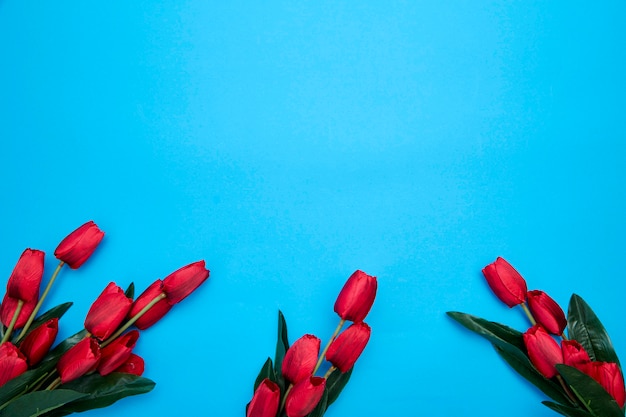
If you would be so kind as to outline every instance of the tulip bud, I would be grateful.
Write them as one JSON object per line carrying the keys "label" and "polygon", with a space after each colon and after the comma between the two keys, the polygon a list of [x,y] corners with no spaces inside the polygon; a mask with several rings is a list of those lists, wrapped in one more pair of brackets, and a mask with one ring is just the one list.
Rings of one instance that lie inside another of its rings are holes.
{"label": "tulip bud", "polygon": [[301,381],[293,386],[287,396],[285,404],[285,410],[288,417],[304,417],[313,411],[319,402],[323,394],[326,383],[326,378],[312,376]]}
{"label": "tulip bud", "polygon": [[143,375],[144,369],[144,360],[139,356],[135,354],[131,353],[129,357],[120,367],[115,370],[115,372],[124,373],[139,376]]}
{"label": "tulip bud", "polygon": [[25,357],[16,346],[9,342],[4,342],[0,347],[0,386],[3,386],[7,382],[25,372],[28,368],[27,362]]}
{"label": "tulip bud", "polygon": [[61,241],[54,253],[55,257],[67,264],[70,268],[75,269],[79,268],[92,254],[102,239],[104,234],[93,221],[89,221],[78,228]]}
{"label": "tulip bud", "polygon": [[[154,324],[159,320],[173,307],[168,303],[166,298],[163,298],[155,304],[138,319],[135,321],[134,325],[141,330],[145,330]],[[128,318],[132,318],[147,306],[150,302],[163,293],[163,282],[159,279],[150,285],[134,302],[128,314]]]}
{"label": "tulip bud", "polygon": [[127,315],[130,310],[133,301],[127,297],[119,286],[111,282],[107,286],[94,302],[87,314],[85,321],[85,328],[101,342],[113,334]]}
{"label": "tulip bud", "polygon": [[622,409],[624,407],[626,400],[626,395],[624,381],[622,374],[619,367],[616,363],[598,362],[590,362],[584,366],[581,370],[598,382],[615,400]]}
{"label": "tulip bud", "polygon": [[562,340],[561,344],[561,348],[563,356],[563,363],[568,366],[574,367],[584,372],[583,368],[587,363],[591,362],[590,358],[588,354],[580,343],[573,339],[571,340]]}
{"label": "tulip bud", "polygon": [[282,365],[282,373],[285,378],[293,384],[295,384],[311,376],[316,365],[318,359],[320,347],[320,339],[313,335],[307,334],[296,341],[287,351],[284,357]]}
{"label": "tulip bud", "polygon": [[330,362],[343,373],[351,369],[364,349],[370,337],[371,331],[370,327],[364,322],[354,323],[345,330],[332,342],[327,351],[325,357]]}
{"label": "tulip bud", "polygon": [[543,291],[534,290],[527,293],[528,306],[536,322],[546,329],[550,333],[557,335],[562,335],[567,323],[564,312],[556,302]]}
{"label": "tulip bud", "polygon": [[44,269],[44,252],[38,250],[26,249],[20,257],[7,283],[7,294],[13,298],[25,301],[37,301],[39,297],[40,287]]}
{"label": "tulip bud", "polygon": [[507,261],[500,257],[498,257],[495,262],[486,266],[482,271],[486,279],[489,286],[498,298],[510,307],[521,304],[525,301],[527,290],[527,286],[524,279]]}
{"label": "tulip bud", "polygon": [[28,364],[32,367],[41,361],[45,356],[54,342],[58,333],[58,318],[52,318],[36,328],[29,333],[20,344],[20,349],[28,359]]}
{"label": "tulip bud", "polygon": [[139,336],[139,332],[137,330],[133,330],[117,338],[105,347],[101,349],[101,357],[97,369],[101,376],[105,376],[113,372],[118,368],[123,365],[130,356],[133,348],[134,348]]}
{"label": "tulip bud", "polygon": [[557,374],[556,365],[563,363],[563,355],[560,346],[548,332],[539,325],[535,325],[528,330],[523,334],[523,338],[528,354],[530,361],[541,374],[548,379],[553,377]]}
{"label": "tulip bud", "polygon": [[[15,314],[20,300],[9,296],[7,292],[4,297],[4,298],[0,307],[0,320],[4,326],[8,327]],[[16,322],[13,329],[20,329],[26,324],[37,303],[37,298],[29,301],[24,302],[20,311]]]}
{"label": "tulip bud", "polygon": [[342,319],[357,322],[363,321],[372,307],[376,295],[377,287],[377,282],[376,277],[368,275],[362,271],[356,270],[348,279],[344,285],[337,298],[334,306],[334,310]]}
{"label": "tulip bud", "polygon": [[62,383],[67,383],[82,376],[90,371],[95,369],[101,356],[99,345],[95,339],[89,337],[80,341],[62,355],[57,363],[57,367]]}
{"label": "tulip bud", "polygon": [[256,389],[252,399],[247,408],[246,417],[275,417],[279,408],[280,392],[278,385],[267,378],[265,378]]}
{"label": "tulip bud", "polygon": [[201,260],[183,267],[167,276],[163,281],[163,291],[167,296],[168,303],[172,305],[181,301],[189,295],[209,277],[209,270],[206,269],[204,260]]}

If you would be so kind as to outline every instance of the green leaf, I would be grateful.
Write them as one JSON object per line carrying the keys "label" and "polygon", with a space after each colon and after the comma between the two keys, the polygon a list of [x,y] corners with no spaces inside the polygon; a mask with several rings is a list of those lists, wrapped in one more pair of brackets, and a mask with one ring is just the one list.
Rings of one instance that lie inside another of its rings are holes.
{"label": "green leaf", "polygon": [[559,373],[570,387],[573,392],[587,408],[591,414],[597,417],[624,417],[624,413],[613,397],[598,383],[594,379],[575,368],[562,364],[556,366]]}
{"label": "green leaf", "polygon": [[573,294],[570,300],[568,311],[568,334],[571,339],[574,339],[582,345],[589,355],[592,361],[613,362],[619,364],[619,360],[613,346],[608,334],[601,322],[589,306],[580,296]]}
{"label": "green leaf", "polygon": [[131,282],[127,289],[126,288],[125,295],[126,297],[132,299],[130,300],[134,299],[135,288],[134,283]]}
{"label": "green leaf", "polygon": [[53,318],[61,318],[65,313],[72,305],[72,302],[68,302],[61,304],[54,307],[39,316],[31,325],[28,330],[22,338],[27,336],[31,332],[38,327],[49,320]]}
{"label": "green leaf", "polygon": [[58,389],[49,391],[38,391],[23,395],[13,401],[6,407],[0,411],[0,417],[36,417],[62,406],[72,401],[76,400],[85,396],[87,394],[65,389]]}
{"label": "green leaf", "polygon": [[341,392],[349,380],[353,371],[354,367],[344,373],[343,373],[337,369],[331,373],[327,379],[326,386],[326,390],[328,394],[327,405],[326,407],[330,406],[339,396]]}
{"label": "green leaf", "polygon": [[543,401],[542,403],[554,411],[562,415],[569,417],[593,417],[592,414],[580,408],[575,408],[547,401]]}
{"label": "green leaf", "polygon": [[504,325],[486,320],[469,314],[458,312],[447,312],[447,315],[454,319],[468,329],[484,337],[493,343],[502,344],[508,344],[516,348],[521,351],[525,351],[525,347],[523,340],[522,333],[514,329]]}
{"label": "green leaf", "polygon": [[307,417],[319,417],[323,416],[326,411],[328,405],[327,403],[328,395],[328,391],[325,390],[320,400],[315,408],[312,412],[307,415]]}
{"label": "green leaf", "polygon": [[276,376],[273,367],[272,359],[268,357],[268,358],[262,367],[255,381],[254,386],[253,392],[255,392],[258,387],[265,378],[269,378],[271,381],[276,382]]}
{"label": "green leaf", "polygon": [[276,377],[276,381],[280,388],[281,392],[285,392],[285,381],[282,375],[282,363],[286,352],[289,348],[289,344],[288,337],[286,319],[280,310],[278,312],[278,329],[276,349],[274,363],[274,369]]}

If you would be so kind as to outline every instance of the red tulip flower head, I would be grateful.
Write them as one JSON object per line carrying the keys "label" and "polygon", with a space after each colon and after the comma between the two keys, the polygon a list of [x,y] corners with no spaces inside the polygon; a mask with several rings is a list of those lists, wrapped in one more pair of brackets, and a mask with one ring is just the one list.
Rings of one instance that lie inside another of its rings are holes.
{"label": "red tulip flower head", "polygon": [[311,376],[317,362],[319,354],[321,341],[315,335],[306,334],[296,341],[287,351],[284,357],[282,365],[282,374],[290,383],[295,384]]}
{"label": "red tulip flower head", "polygon": [[[164,316],[172,307],[164,297],[155,304],[137,320],[135,321],[134,325],[141,330],[145,330],[154,324]],[[128,314],[128,318],[134,317],[136,315],[142,310],[153,300],[162,294],[164,294],[163,289],[163,281],[159,279],[150,285],[134,302]]]}
{"label": "red tulip flower head", "polygon": [[543,291],[534,290],[527,293],[528,306],[536,322],[546,329],[550,333],[557,335],[562,335],[567,323],[564,312],[556,302]]}
{"label": "red tulip flower head", "polygon": [[345,330],[332,342],[327,351],[325,357],[330,362],[343,373],[349,371],[354,365],[356,361],[363,351],[370,337],[371,331],[370,327],[364,322],[354,323]]}
{"label": "red tulip flower head", "polygon": [[326,382],[326,378],[316,377],[312,376],[301,381],[293,386],[291,390],[287,395],[285,406],[286,413],[288,417],[304,417],[313,411],[321,399],[325,388]]}
{"label": "red tulip flower head", "polygon": [[95,369],[101,356],[99,345],[95,339],[88,337],[79,342],[62,355],[57,364],[57,369],[61,378],[62,383],[66,383],[82,376],[88,372]]}
{"label": "red tulip flower head", "polygon": [[89,221],[78,228],[61,241],[54,253],[55,257],[67,264],[71,269],[77,269],[91,256],[102,239],[104,234],[93,221]]}
{"label": "red tulip flower head", "polygon": [[126,361],[130,356],[133,348],[134,348],[139,337],[139,333],[137,330],[133,330],[117,338],[105,347],[101,349],[101,357],[97,369],[101,376],[105,376],[115,371],[126,362]]}
{"label": "red tulip flower head", "polygon": [[624,407],[626,400],[626,394],[623,376],[618,365],[615,363],[601,362],[589,362],[582,371],[589,375],[601,385],[615,400],[622,409]]}
{"label": "red tulip flower head", "polygon": [[34,300],[37,301],[39,297],[40,287],[44,269],[44,252],[38,250],[26,249],[20,257],[7,283],[7,293],[10,297],[21,300],[25,302]]}
{"label": "red tulip flower head", "polygon": [[535,325],[528,330],[523,334],[523,338],[528,354],[530,361],[541,374],[548,379],[553,377],[557,374],[556,365],[563,363],[563,356],[561,348],[551,335],[539,325]]}
{"label": "red tulip flower head", "polygon": [[144,360],[139,356],[135,354],[131,353],[127,360],[118,368],[114,371],[116,372],[129,374],[139,376],[143,375],[144,369]]}
{"label": "red tulip flower head", "polygon": [[348,279],[344,285],[337,298],[334,306],[334,310],[342,319],[357,322],[363,321],[372,307],[376,295],[377,287],[377,278],[369,275],[357,269]]}
{"label": "red tulip flower head", "polygon": [[205,281],[209,276],[209,270],[206,269],[204,260],[201,260],[183,267],[172,273],[163,280],[163,291],[167,296],[168,302],[172,305],[181,301],[189,295]]}
{"label": "red tulip flower head", "polygon": [[28,364],[32,367],[41,361],[49,351],[56,338],[58,331],[58,318],[54,318],[47,321],[30,332],[20,344],[20,349],[28,359]]}
{"label": "red tulip flower head", "polygon": [[4,385],[8,381],[24,373],[28,368],[27,362],[25,357],[16,346],[9,342],[4,342],[0,347],[0,386]]}
{"label": "red tulip flower head", "polygon": [[590,358],[588,354],[580,343],[573,339],[571,340],[563,340],[561,343],[561,348],[563,356],[563,363],[568,366],[574,367],[584,372],[584,366],[591,362]]}
{"label": "red tulip flower head", "polygon": [[489,286],[498,298],[510,307],[521,304],[525,301],[527,290],[527,286],[524,279],[507,261],[499,256],[496,261],[486,266],[482,271],[486,279]]}
{"label": "red tulip flower head", "polygon": [[123,290],[112,281],[104,290],[94,302],[87,314],[85,321],[85,328],[95,337],[101,341],[105,340],[115,332],[130,310],[133,301],[125,295]]}
{"label": "red tulip flower head", "polygon": [[246,417],[275,417],[279,407],[280,395],[280,390],[277,384],[266,378],[259,384],[247,409]]}

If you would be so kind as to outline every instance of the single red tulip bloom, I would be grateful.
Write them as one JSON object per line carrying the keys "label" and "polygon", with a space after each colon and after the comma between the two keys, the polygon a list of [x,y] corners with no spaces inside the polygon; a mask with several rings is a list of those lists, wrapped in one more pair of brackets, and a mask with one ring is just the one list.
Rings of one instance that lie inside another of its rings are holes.
{"label": "single red tulip bloom", "polygon": [[563,355],[560,346],[548,332],[539,325],[535,325],[528,330],[523,334],[523,338],[528,354],[530,361],[541,374],[548,379],[553,377],[557,374],[556,365],[563,363]]}
{"label": "single red tulip bloom", "polygon": [[599,362],[589,362],[582,371],[589,375],[601,385],[615,400],[622,409],[626,401],[626,394],[623,376],[617,364],[615,363]]}
{"label": "single red tulip bloom", "polygon": [[[134,323],[137,328],[144,330],[150,327],[163,317],[172,307],[164,297],[155,304]],[[129,319],[136,315],[153,300],[157,297],[163,294],[163,281],[159,279],[150,285],[134,302],[128,314]]]}
{"label": "single red tulip bloom", "polygon": [[58,331],[58,318],[52,318],[36,328],[29,333],[20,344],[20,349],[28,359],[28,364],[32,367],[41,361],[49,351],[56,338]]}
{"label": "single red tulip bloom", "polygon": [[499,256],[496,261],[486,266],[482,271],[486,279],[489,286],[498,298],[510,307],[521,304],[525,301],[527,290],[527,286],[524,279],[507,261]]}
{"label": "single red tulip bloom", "polygon": [[546,329],[549,333],[557,335],[562,335],[567,323],[564,312],[556,302],[544,292],[539,290],[535,290],[527,292],[527,298],[528,306],[536,322]]}
{"label": "single red tulip bloom", "polygon": [[345,330],[332,342],[327,351],[325,357],[330,362],[344,374],[353,367],[356,361],[363,351],[370,337],[371,329],[364,321],[359,323],[354,323]]}
{"label": "single red tulip bloom", "polygon": [[0,347],[0,386],[3,386],[7,382],[25,372],[28,368],[27,362],[25,357],[16,346],[9,342],[4,342]]}
{"label": "single red tulip bloom", "polygon": [[132,350],[135,346],[139,336],[139,332],[137,330],[133,330],[117,338],[107,346],[101,349],[101,357],[97,369],[102,376],[105,376],[111,373],[124,364],[131,354]]}
{"label": "single red tulip bloom", "polygon": [[79,268],[92,254],[102,239],[104,234],[93,221],[89,221],[78,228],[61,241],[54,253],[55,257],[67,264],[70,268],[75,269]]}
{"label": "single red tulip bloom", "polygon": [[205,281],[209,276],[209,270],[206,269],[204,260],[201,260],[183,267],[167,276],[163,281],[163,290],[167,296],[168,302],[172,305],[181,301],[189,295]]}
{"label": "single red tulip bloom", "polygon": [[115,332],[127,315],[130,310],[133,301],[127,297],[122,289],[111,281],[94,302],[87,314],[85,321],[85,326],[86,330],[102,342]]}
{"label": "single red tulip bloom", "polygon": [[131,353],[129,357],[120,367],[115,370],[115,372],[130,374],[138,376],[142,375],[144,371],[144,360],[139,356],[135,354]]}
{"label": "single red tulip bloom", "polygon": [[561,343],[561,348],[563,356],[563,363],[569,366],[574,367],[584,372],[584,366],[591,362],[590,358],[588,354],[580,343],[573,339],[571,340],[563,340]]}
{"label": "single red tulip bloom", "polygon": [[95,369],[98,363],[101,354],[98,342],[93,338],[89,337],[80,341],[61,356],[57,364],[57,369],[61,378],[62,383],[66,383],[78,378]]}
{"label": "single red tulip bloom", "polygon": [[290,383],[295,384],[311,376],[318,359],[321,343],[320,339],[313,335],[307,334],[296,341],[287,351],[284,357],[282,365],[282,374]]}
{"label": "single red tulip bloom", "polygon": [[286,413],[288,417],[304,417],[313,411],[319,402],[323,394],[326,383],[326,378],[312,376],[299,382],[293,386],[291,390],[287,395],[285,406]]}
{"label": "single red tulip bloom", "polygon": [[256,389],[252,399],[247,408],[246,417],[275,417],[279,408],[280,392],[278,385],[267,378],[265,378]]}
{"label": "single red tulip bloom", "polygon": [[44,268],[44,252],[38,250],[26,249],[20,257],[7,283],[7,293],[10,297],[26,301],[39,300],[40,289]]}
{"label": "single red tulip bloom", "polygon": [[348,279],[344,285],[337,298],[334,306],[334,310],[342,319],[357,322],[363,321],[372,307],[376,295],[377,287],[377,282],[376,277],[368,275],[362,271],[356,270]]}
{"label": "single red tulip bloom", "polygon": [[[0,307],[0,320],[4,326],[8,327],[15,313],[18,306],[19,300],[15,298],[11,297],[6,293]],[[38,299],[35,299],[24,302],[22,307],[18,315],[18,318],[14,326],[14,329],[20,329],[26,324],[37,303]]]}

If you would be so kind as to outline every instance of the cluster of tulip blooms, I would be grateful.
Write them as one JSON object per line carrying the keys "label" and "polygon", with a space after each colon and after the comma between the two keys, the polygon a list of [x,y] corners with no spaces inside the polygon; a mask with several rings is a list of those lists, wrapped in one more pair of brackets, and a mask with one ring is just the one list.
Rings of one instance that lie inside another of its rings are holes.
{"label": "cluster of tulip blooms", "polygon": [[0,416],[25,417],[44,416],[59,416],[109,405],[121,398],[150,391],[155,383],[143,377],[144,360],[132,352],[140,335],[137,329],[126,331],[133,325],[142,331],[153,325],[175,305],[186,297],[209,277],[204,261],[192,263],[153,283],[140,296],[133,300],[134,287],[132,283],[126,291],[110,282],[91,306],[85,318],[84,329],[58,344],[52,350],[59,328],[59,319],[72,304],[67,303],[57,306],[38,316],[39,309],[63,266],[67,264],[72,269],[77,269],[90,257],[105,235],[94,222],[90,221],[81,226],[61,241],[53,254],[60,262],[40,297],[40,290],[44,269],[44,252],[27,248],[21,255],[7,283],[7,290],[0,308],[1,331],[0,360]]}
{"label": "cluster of tulip blooms", "polygon": [[[289,346],[286,324],[283,315],[279,312],[278,338],[274,365],[269,357],[255,381],[253,398],[247,406],[246,417],[253,417],[313,417],[323,416],[329,405],[334,402],[349,379],[356,361],[363,351],[370,337],[371,328],[363,321],[370,310],[375,298],[377,287],[376,278],[361,271],[356,271],[349,278],[342,289],[334,305],[334,310],[340,317],[339,325],[320,354],[321,340],[314,335],[306,334]],[[325,360],[331,364],[323,377],[314,376]],[[353,322],[342,331],[346,321]]]}
{"label": "cluster of tulip blooms", "polygon": [[623,375],[618,359],[607,332],[595,314],[582,298],[574,294],[571,298],[567,318],[558,304],[544,292],[539,290],[528,291],[526,281],[507,261],[499,257],[495,262],[485,267],[482,271],[490,288],[500,300],[510,307],[521,306],[532,326],[523,333],[506,326],[463,313],[449,311],[448,315],[469,329],[488,339],[503,358],[518,372],[541,390],[554,401],[543,401],[545,405],[563,415],[573,417],[597,416],[608,417],[623,417],[626,397]]}

